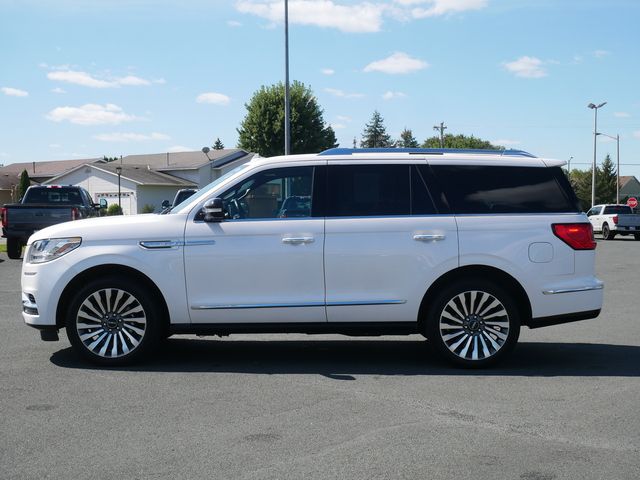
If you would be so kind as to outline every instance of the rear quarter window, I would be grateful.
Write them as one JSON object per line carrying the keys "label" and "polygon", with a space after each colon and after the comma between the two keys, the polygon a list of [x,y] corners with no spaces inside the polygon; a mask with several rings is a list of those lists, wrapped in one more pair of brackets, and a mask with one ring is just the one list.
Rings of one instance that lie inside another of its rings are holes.
{"label": "rear quarter window", "polygon": [[433,165],[432,170],[445,195],[453,213],[462,214],[531,213],[572,213],[581,211],[579,202],[560,167],[481,166],[457,165]]}

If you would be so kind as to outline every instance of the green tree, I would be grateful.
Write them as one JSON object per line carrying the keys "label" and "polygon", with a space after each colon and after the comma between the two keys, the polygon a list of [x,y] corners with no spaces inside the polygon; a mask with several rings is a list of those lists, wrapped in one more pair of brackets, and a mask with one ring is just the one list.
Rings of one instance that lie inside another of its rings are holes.
{"label": "green tree", "polygon": [[412,148],[416,148],[420,146],[418,142],[413,135],[412,130],[405,128],[400,135],[400,139],[397,143],[397,147]]}
{"label": "green tree", "polygon": [[597,170],[596,179],[596,204],[605,203],[615,203],[616,195],[616,186],[617,176],[615,167],[609,155],[607,155],[601,165]]}
{"label": "green tree", "polygon": [[[444,148],[469,149],[489,149],[498,150],[501,148],[492,144],[488,141],[477,138],[472,135],[470,137],[463,134],[456,135],[450,134],[444,134]],[[425,140],[422,145],[423,148],[440,148],[440,136],[434,136]]]}
{"label": "green tree", "polygon": [[[610,203],[614,203],[616,196],[616,183],[617,177],[614,165],[608,154],[601,165],[596,168],[595,195],[595,204]],[[583,171],[573,169],[570,174],[570,182],[575,192],[581,203],[583,210],[586,211],[592,206],[591,202],[592,194],[592,169]]]}
{"label": "green tree", "polygon": [[383,148],[394,147],[394,143],[391,139],[390,135],[387,134],[383,119],[380,113],[376,110],[373,114],[371,120],[365,126],[360,143],[360,147],[365,148]]}
{"label": "green tree", "polygon": [[18,198],[20,199],[23,197],[30,185],[30,179],[27,170],[23,170],[21,174],[18,186]]}
{"label": "green tree", "polygon": [[219,138],[217,138],[212,147],[215,150],[221,150],[225,148],[223,143],[222,142]]}
{"label": "green tree", "polygon": [[[248,151],[255,152],[265,157],[269,156],[280,155],[284,153],[284,105],[285,95],[283,82],[268,87],[262,86],[245,106],[248,112],[237,130],[239,135],[238,147]],[[332,128],[326,124],[323,118],[323,111],[320,107],[311,89],[300,82],[294,81],[290,88],[290,130],[291,154],[313,153],[337,146],[335,134]]]}
{"label": "green tree", "polygon": [[153,213],[155,210],[155,206],[150,204],[145,204],[142,209],[141,213],[145,214],[146,213]]}
{"label": "green tree", "polygon": [[103,156],[103,161],[108,162],[112,162],[117,160],[119,158],[115,156],[113,157],[111,157]]}
{"label": "green tree", "polygon": [[587,211],[591,206],[591,184],[592,178],[591,169],[586,171],[574,169],[570,174],[570,182],[580,202],[583,211]]}

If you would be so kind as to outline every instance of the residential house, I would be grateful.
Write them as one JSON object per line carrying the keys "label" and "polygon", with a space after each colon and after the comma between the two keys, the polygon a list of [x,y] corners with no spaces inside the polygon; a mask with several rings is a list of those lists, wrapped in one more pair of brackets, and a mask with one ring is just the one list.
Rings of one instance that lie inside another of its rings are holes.
{"label": "residential house", "polygon": [[135,214],[142,213],[146,209],[153,210],[157,212],[161,211],[161,205],[164,200],[172,200],[177,190],[184,188],[193,188],[197,185],[193,182],[153,170],[148,165],[130,165],[117,162],[81,165],[63,174],[49,180],[43,184],[70,184],[80,186],[88,190],[96,204],[103,198],[107,200],[108,205],[120,203],[124,214]]}

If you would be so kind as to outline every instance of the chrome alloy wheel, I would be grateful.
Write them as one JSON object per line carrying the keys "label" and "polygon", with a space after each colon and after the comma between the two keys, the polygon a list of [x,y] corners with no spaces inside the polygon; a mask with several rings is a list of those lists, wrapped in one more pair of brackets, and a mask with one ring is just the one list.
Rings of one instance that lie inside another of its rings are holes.
{"label": "chrome alloy wheel", "polygon": [[79,338],[88,351],[103,358],[115,358],[130,354],[140,345],[147,328],[147,318],[144,309],[139,301],[131,294],[123,290],[115,288],[109,288],[95,291],[84,300],[77,311],[76,320],[76,327]]}
{"label": "chrome alloy wheel", "polygon": [[510,321],[507,310],[501,301],[487,292],[474,290],[463,292],[452,298],[442,309],[439,320],[439,331],[442,339],[447,348],[455,355],[462,359],[474,361],[487,359],[495,355],[504,345],[509,335]]}

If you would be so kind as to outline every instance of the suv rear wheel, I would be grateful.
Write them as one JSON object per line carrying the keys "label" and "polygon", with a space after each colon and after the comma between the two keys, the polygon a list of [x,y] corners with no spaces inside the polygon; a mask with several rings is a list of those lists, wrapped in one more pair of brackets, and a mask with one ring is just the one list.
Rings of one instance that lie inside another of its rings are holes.
{"label": "suv rear wheel", "polygon": [[160,333],[160,313],[147,289],[138,283],[114,276],[91,281],[77,292],[70,304],[67,320],[66,331],[72,345],[80,354],[91,362],[103,365],[123,365],[139,359],[156,343]]}
{"label": "suv rear wheel", "polygon": [[517,342],[520,330],[520,315],[510,295],[498,286],[490,282],[478,280],[465,280],[456,283],[442,292],[434,301],[426,319],[425,334],[443,357],[460,366],[471,368],[479,368],[494,364],[511,351]]}

